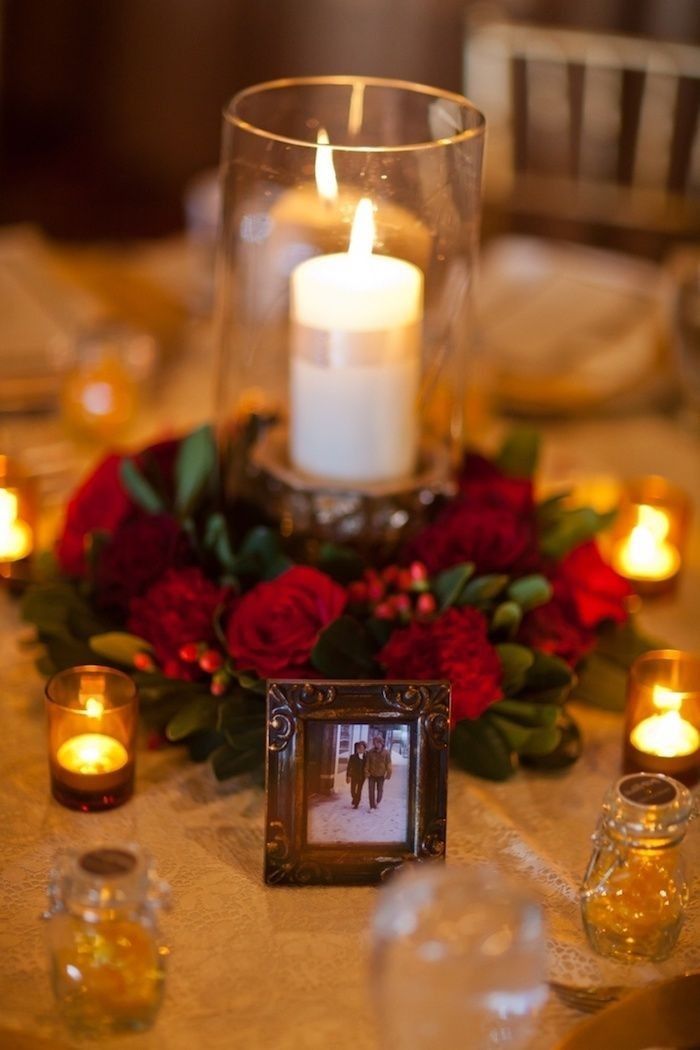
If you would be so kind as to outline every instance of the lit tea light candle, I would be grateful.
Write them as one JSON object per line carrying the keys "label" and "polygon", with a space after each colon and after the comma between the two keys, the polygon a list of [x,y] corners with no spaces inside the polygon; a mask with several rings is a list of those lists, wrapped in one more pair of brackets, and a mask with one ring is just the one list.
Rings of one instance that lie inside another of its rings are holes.
{"label": "lit tea light candle", "polygon": [[670,524],[667,512],[658,508],[641,504],[636,510],[636,521],[629,535],[616,546],[613,557],[614,567],[624,576],[632,581],[668,581],[678,573],[681,562],[679,550],[667,540]]}
{"label": "lit tea light candle", "polygon": [[647,652],[637,659],[630,670],[628,690],[625,754],[625,771],[659,773],[672,776],[688,784],[695,783],[700,772],[700,657],[673,650]]}
{"label": "lit tea light candle", "polygon": [[631,743],[640,751],[652,756],[671,757],[691,755],[700,749],[700,734],[696,728],[680,714],[683,695],[656,684],[653,690],[653,703],[659,712],[644,719],[635,726],[630,735]]}
{"label": "lit tea light candle", "polygon": [[417,452],[417,403],[420,375],[421,324],[423,313],[423,273],[417,266],[403,259],[373,254],[374,232],[373,205],[367,197],[357,205],[347,252],[309,258],[293,270],[290,283],[292,335],[291,388],[291,456],[296,469],[330,480],[369,483],[399,478],[414,471]]}
{"label": "lit tea light candle", "polygon": [[33,545],[33,533],[30,525],[19,517],[19,504],[18,495],[15,490],[7,488],[0,488],[0,562],[11,562],[18,561],[26,557],[31,553]]}
{"label": "lit tea light candle", "polygon": [[126,675],[113,669],[94,666],[72,668],[54,675],[47,685],[47,710],[49,721],[49,762],[53,795],[61,804],[87,812],[111,808],[128,800],[133,791],[135,733],[137,710],[137,695],[133,681]]}
{"label": "lit tea light candle", "polygon": [[113,773],[125,766],[128,760],[128,752],[120,742],[104,734],[86,733],[69,739],[59,747],[56,757],[59,765],[68,772],[90,777],[97,775]]}

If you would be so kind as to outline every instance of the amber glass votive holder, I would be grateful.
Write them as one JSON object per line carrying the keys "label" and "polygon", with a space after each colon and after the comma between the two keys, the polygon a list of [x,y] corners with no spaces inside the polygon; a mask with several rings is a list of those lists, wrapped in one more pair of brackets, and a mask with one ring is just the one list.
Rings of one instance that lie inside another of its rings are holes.
{"label": "amber glass votive holder", "polygon": [[34,484],[13,458],[0,453],[0,581],[6,581],[10,587],[20,587],[28,581],[31,557],[34,549],[36,524],[36,494]]}
{"label": "amber glass votive holder", "polygon": [[88,812],[110,809],[125,803],[133,793],[138,696],[135,684],[128,675],[112,668],[95,665],[84,665],[61,671],[49,679],[46,687],[49,763],[52,795],[57,801],[68,808]]}
{"label": "amber glass votive holder", "polygon": [[690,519],[691,507],[689,497],[683,489],[661,476],[651,475],[629,480],[625,485],[613,532],[611,561],[615,569],[630,582],[640,596],[649,597],[670,593],[675,589],[682,566]]}
{"label": "amber glass votive holder", "polygon": [[624,743],[624,769],[625,773],[638,772],[659,773],[671,776],[688,786],[693,786],[700,778],[700,655],[676,650],[654,650],[644,654],[635,661],[629,672]]}

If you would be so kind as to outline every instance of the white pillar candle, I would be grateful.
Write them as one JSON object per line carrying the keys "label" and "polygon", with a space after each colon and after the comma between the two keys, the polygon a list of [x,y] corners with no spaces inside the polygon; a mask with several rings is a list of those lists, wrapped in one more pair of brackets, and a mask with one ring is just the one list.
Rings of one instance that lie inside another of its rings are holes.
{"label": "white pillar candle", "polygon": [[374,231],[371,202],[365,198],[358,203],[348,252],[315,257],[298,265],[291,275],[291,459],[298,470],[331,480],[368,484],[409,475],[415,467],[418,433],[417,404],[420,376],[421,325],[423,312],[423,275],[420,269],[406,260],[372,254]]}

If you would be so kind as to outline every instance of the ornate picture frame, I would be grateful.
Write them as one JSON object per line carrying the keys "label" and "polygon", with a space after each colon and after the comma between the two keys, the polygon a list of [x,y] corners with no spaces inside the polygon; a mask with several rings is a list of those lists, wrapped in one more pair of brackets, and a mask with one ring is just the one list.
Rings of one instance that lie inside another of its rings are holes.
{"label": "ornate picture frame", "polygon": [[[362,884],[378,882],[405,862],[441,859],[445,854],[450,691],[448,682],[279,680],[268,682],[266,768],[267,809],[264,878],[269,885]],[[367,769],[367,793],[363,782],[350,780],[357,767],[350,762],[350,754],[359,755]],[[368,774],[386,771],[386,779]]]}

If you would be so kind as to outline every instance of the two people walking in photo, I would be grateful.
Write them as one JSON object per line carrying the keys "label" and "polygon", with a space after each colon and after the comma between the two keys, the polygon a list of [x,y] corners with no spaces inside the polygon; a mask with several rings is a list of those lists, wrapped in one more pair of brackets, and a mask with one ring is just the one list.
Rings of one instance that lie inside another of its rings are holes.
{"label": "two people walking in photo", "polygon": [[369,809],[374,811],[382,801],[385,780],[389,780],[392,772],[391,755],[384,745],[382,736],[374,736],[372,748],[368,750],[364,742],[360,741],[355,744],[353,753],[348,760],[346,779],[351,788],[352,805],[356,810],[360,803],[365,779],[368,779]]}

